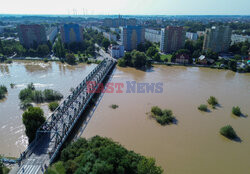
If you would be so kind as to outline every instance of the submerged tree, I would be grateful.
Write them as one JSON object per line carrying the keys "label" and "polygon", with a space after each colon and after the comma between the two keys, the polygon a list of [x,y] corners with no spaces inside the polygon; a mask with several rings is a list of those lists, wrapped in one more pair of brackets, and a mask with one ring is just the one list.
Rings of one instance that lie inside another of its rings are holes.
{"label": "submerged tree", "polygon": [[30,144],[35,138],[37,129],[45,122],[46,118],[44,117],[44,113],[42,109],[38,107],[29,107],[28,110],[23,113],[22,118],[23,123],[25,126],[25,132],[28,137]]}

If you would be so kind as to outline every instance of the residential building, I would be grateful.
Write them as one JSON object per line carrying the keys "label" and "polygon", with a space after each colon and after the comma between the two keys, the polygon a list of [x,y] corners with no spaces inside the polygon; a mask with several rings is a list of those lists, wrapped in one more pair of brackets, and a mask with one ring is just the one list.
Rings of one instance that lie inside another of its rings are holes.
{"label": "residential building", "polygon": [[176,51],[184,47],[185,41],[185,34],[184,29],[183,27],[173,26],[167,26],[166,28],[162,29],[161,30],[161,39],[160,48],[161,52],[170,53],[174,51]]}
{"label": "residential building", "polygon": [[227,52],[229,48],[231,41],[231,35],[232,31],[229,26],[219,26],[215,27],[215,26],[210,29],[206,29],[204,38],[203,49],[205,51],[209,50],[209,49],[213,51],[218,53],[223,52]]}
{"label": "residential building", "polygon": [[117,41],[117,35],[114,34],[110,32],[103,32],[103,36],[109,40],[112,41]]}
{"label": "residential building", "polygon": [[120,33],[120,29],[118,28],[112,28],[111,26],[110,30],[119,34]]}
{"label": "residential building", "polygon": [[232,34],[231,39],[232,43],[231,41],[231,44],[240,43],[238,42],[243,42],[247,41],[250,42],[250,36],[246,35],[245,37],[244,35]]}
{"label": "residential building", "polygon": [[123,46],[124,44],[124,49],[127,51],[132,51],[133,49],[137,49],[138,44],[146,42],[145,41],[145,29],[143,27],[139,26],[128,26],[124,27],[121,27],[121,41]]}
{"label": "residential building", "polygon": [[124,46],[122,45],[110,45],[109,50],[111,57],[115,58],[119,58],[124,56]]}
{"label": "residential building", "polygon": [[47,40],[45,28],[43,25],[33,24],[26,25],[22,24],[17,27],[18,31],[18,34],[20,42],[24,47],[28,48],[39,45],[39,44],[43,44],[47,42]]}
{"label": "residential building", "polygon": [[0,33],[3,33],[4,31],[4,26],[0,26]]}
{"label": "residential building", "polygon": [[186,38],[190,39],[188,40],[193,40],[194,41],[198,39],[198,34],[197,33],[187,32],[186,33]]}
{"label": "residential building", "polygon": [[186,64],[190,63],[189,62],[189,55],[185,54],[180,54],[176,55],[175,63]]}
{"label": "residential building", "polygon": [[201,37],[205,35],[205,31],[197,31],[198,38],[199,37]]}
{"label": "residential building", "polygon": [[48,40],[52,43],[53,43],[58,33],[58,27],[52,27],[48,29],[47,32],[47,40]]}
{"label": "residential building", "polygon": [[95,30],[99,32],[97,33],[104,32],[105,32],[105,30],[95,26],[90,27],[93,29],[91,30]]}
{"label": "residential building", "polygon": [[81,42],[83,41],[83,37],[82,28],[77,24],[64,24],[61,28],[61,34],[62,40],[64,43]]}
{"label": "residential building", "polygon": [[145,39],[148,41],[156,43],[160,43],[161,37],[161,32],[160,30],[146,29],[145,30]]}

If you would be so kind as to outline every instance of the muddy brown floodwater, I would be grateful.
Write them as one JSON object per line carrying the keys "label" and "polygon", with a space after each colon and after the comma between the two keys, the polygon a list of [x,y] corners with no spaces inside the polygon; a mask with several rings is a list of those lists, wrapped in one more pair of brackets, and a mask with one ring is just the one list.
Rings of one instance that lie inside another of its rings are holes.
{"label": "muddy brown floodwater", "polygon": [[[121,94],[104,94],[104,95],[92,118],[82,136],[87,138],[97,135],[108,137],[120,143],[129,149],[147,156],[154,157],[159,165],[163,167],[164,173],[173,174],[223,174],[250,173],[250,118],[236,117],[231,115],[231,108],[236,105],[240,106],[243,113],[250,114],[250,74],[243,74],[235,73],[230,71],[191,67],[171,67],[158,65],[154,67],[152,71],[146,72],[129,68],[117,68],[111,81],[121,83],[126,83],[126,81],[131,81],[151,83],[156,82],[163,82],[163,93],[159,94],[129,94],[125,93]],[[172,125],[162,126],[157,123],[146,114],[155,104],[163,108],[171,109],[178,120],[177,124]],[[220,127],[230,124],[236,131],[242,142],[231,141],[223,137],[219,134]],[[210,113],[202,113],[196,108],[201,104],[206,104],[207,98],[212,95],[218,99],[221,106],[216,109],[210,109]],[[114,109],[109,107],[113,104],[117,104],[120,108]]]}
{"label": "muddy brown floodwater", "polygon": [[[46,88],[54,89],[60,91],[66,98],[70,93],[70,89],[77,86],[84,78],[96,65],[86,65],[81,64],[76,66],[71,66],[57,62],[52,62],[46,63],[38,61],[16,61],[12,64],[0,64],[0,85],[5,85],[8,89],[8,93],[5,100],[0,100],[0,154],[7,156],[12,156],[19,157],[20,153],[24,151],[28,143],[27,138],[24,131],[25,131],[24,127],[22,123],[22,115],[23,111],[19,109],[20,100],[18,99],[18,95],[21,89],[25,88],[29,83],[33,82],[36,88],[37,89],[42,90]],[[50,113],[48,109],[47,103],[38,105],[44,109],[46,118]],[[13,83],[17,86],[13,89],[9,88],[11,83]]]}
{"label": "muddy brown floodwater", "polygon": [[[163,82],[163,93],[157,94],[148,93],[132,94],[123,93],[121,94],[105,94],[93,115],[82,136],[88,138],[97,135],[109,137],[123,145],[127,148],[143,155],[153,157],[156,159],[157,164],[162,166],[165,172],[169,174],[233,174],[238,173],[242,174],[249,173],[250,169],[250,118],[236,117],[231,115],[231,108],[236,105],[240,106],[243,113],[250,115],[250,74],[241,74],[228,71],[203,68],[187,67],[172,67],[157,65],[151,71],[145,72],[131,68],[117,68],[110,82],[126,83],[128,81],[133,81],[146,83]],[[22,112],[19,108],[18,92],[32,81],[38,89],[50,88],[58,90],[66,97],[70,92],[70,88],[75,86],[97,65],[87,65],[69,66],[64,64],[53,62],[48,63],[38,62],[29,62],[19,61],[9,65],[0,64],[0,83],[7,86],[9,92],[5,100],[0,101],[0,154],[4,154],[7,156],[17,156],[24,150],[27,145],[27,139],[24,133],[21,117]],[[171,109],[178,120],[177,124],[162,126],[157,123],[146,114],[155,104],[162,108]],[[240,138],[241,142],[230,141],[219,134],[219,129],[223,126],[228,124],[232,125]],[[215,109],[210,109],[210,113],[202,113],[196,108],[201,104],[206,104],[207,98],[212,95],[219,99],[220,106]],[[47,107],[47,103],[42,105],[46,116],[50,114]],[[109,107],[113,104],[117,104],[120,108],[114,109]],[[15,83],[17,86],[13,89],[10,88],[10,83]],[[122,90],[126,93],[126,87]]]}

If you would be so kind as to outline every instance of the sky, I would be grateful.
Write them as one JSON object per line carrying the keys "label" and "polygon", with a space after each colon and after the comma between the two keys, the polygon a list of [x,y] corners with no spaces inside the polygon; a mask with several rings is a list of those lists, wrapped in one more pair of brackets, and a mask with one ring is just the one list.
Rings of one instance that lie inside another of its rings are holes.
{"label": "sky", "polygon": [[0,0],[0,14],[62,14],[71,15],[75,13],[72,11],[77,11],[77,14],[98,15],[96,14],[109,15],[115,14],[128,15],[250,15],[250,0]]}

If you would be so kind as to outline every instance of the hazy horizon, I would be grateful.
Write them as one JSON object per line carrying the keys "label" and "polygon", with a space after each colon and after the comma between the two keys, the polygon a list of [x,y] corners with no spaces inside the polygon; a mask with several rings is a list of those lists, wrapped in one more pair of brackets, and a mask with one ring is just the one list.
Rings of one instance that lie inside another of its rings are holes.
{"label": "hazy horizon", "polygon": [[72,15],[76,14],[81,15],[115,15],[119,14],[124,15],[250,15],[250,0],[240,0],[236,1],[230,0],[222,0],[218,1],[214,0],[207,1],[191,0],[188,1],[184,0],[174,0],[176,1],[168,0],[118,0],[106,0],[105,2],[96,0],[87,1],[85,0],[72,0],[67,2],[63,1],[56,0],[52,1],[47,0],[39,1],[25,0],[21,1],[13,0],[8,0],[3,3],[0,7],[0,14],[27,15]]}

